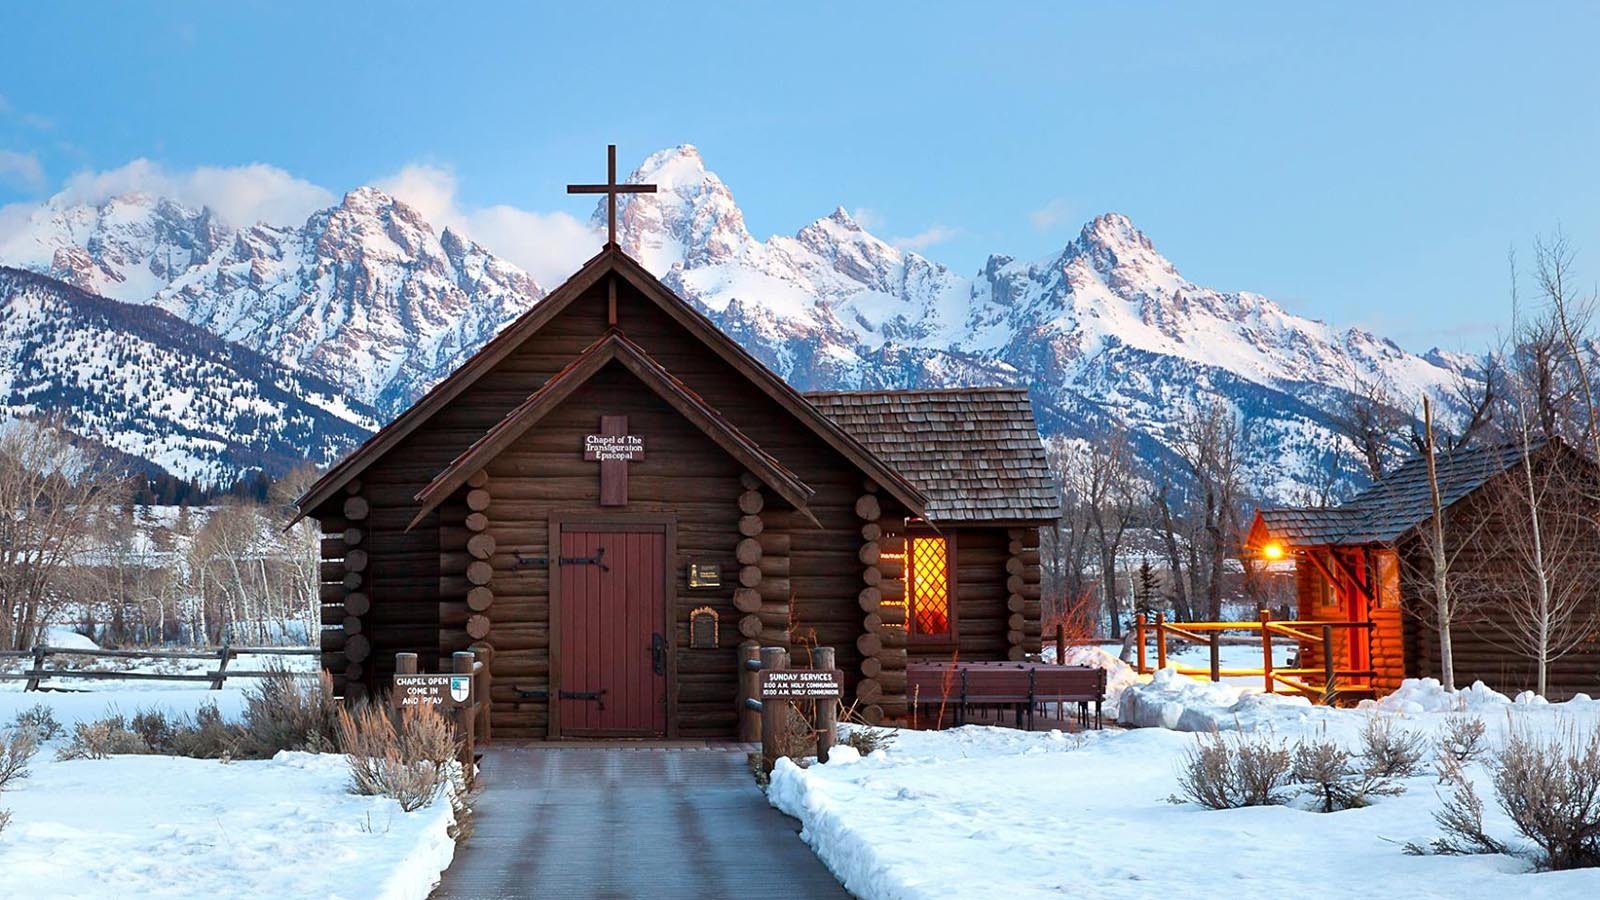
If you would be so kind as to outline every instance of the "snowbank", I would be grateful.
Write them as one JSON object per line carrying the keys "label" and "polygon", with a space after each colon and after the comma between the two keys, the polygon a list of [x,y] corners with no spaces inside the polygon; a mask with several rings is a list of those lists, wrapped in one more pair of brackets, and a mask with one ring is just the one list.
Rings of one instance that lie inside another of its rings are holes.
{"label": "snowbank", "polygon": [[[1579,900],[1600,896],[1600,870],[1534,874],[1524,860],[1509,856],[1413,857],[1399,848],[1406,841],[1425,843],[1437,836],[1435,778],[1431,772],[1406,780],[1404,795],[1378,798],[1371,807],[1323,815],[1288,806],[1214,811],[1168,800],[1178,792],[1177,769],[1195,736],[1159,728],[1066,735],[971,727],[942,732],[901,732],[892,747],[861,759],[845,753],[839,763],[802,768],[781,760],[773,775],[768,799],[803,825],[801,835],[852,893],[866,900],[995,897],[1011,900],[1067,896],[1083,898],[1226,897],[1230,900],[1274,900],[1299,895],[1348,900],[1517,896]],[[1348,742],[1372,711],[1322,709],[1234,692],[1229,702],[1288,740],[1316,728]],[[1487,721],[1513,716],[1553,729],[1575,719],[1591,724],[1600,718],[1599,704],[1513,704],[1481,711]],[[1198,716],[1202,698],[1229,700],[1228,694],[1187,689],[1158,676],[1162,692],[1178,694]],[[1490,833],[1514,841],[1516,832],[1491,799],[1484,821]],[[1408,729],[1444,722],[1445,713],[1404,716]],[[1479,765],[1472,771],[1482,797],[1493,797],[1486,772]],[[1124,692],[1149,706],[1158,694],[1139,685]]]}
{"label": "snowbank", "polygon": [[[452,804],[442,798],[426,809],[406,814],[395,800],[349,794],[349,772],[343,755],[284,752],[270,760],[224,762],[161,756],[120,756],[102,760],[55,761],[56,741],[43,748],[29,766],[32,773],[0,794],[0,806],[12,812],[11,824],[0,836],[0,894],[17,897],[214,896],[249,898],[324,897],[423,900],[454,856]],[[0,692],[0,728],[10,725],[18,710],[45,703],[69,732],[74,723],[104,717],[111,708],[127,714],[149,707],[183,715],[214,699],[225,716],[236,717],[242,707],[242,691],[159,690],[139,692]]]}
{"label": "snowbank", "polygon": [[1118,713],[1120,699],[1124,690],[1138,682],[1139,676],[1132,667],[1100,646],[1074,646],[1067,649],[1065,663],[1071,665],[1089,666],[1104,669],[1107,673],[1106,700],[1104,711],[1109,716],[1115,717]]}
{"label": "snowbank", "polygon": [[1280,723],[1284,718],[1302,718],[1319,716],[1317,708],[1304,698],[1265,693],[1231,683],[1214,683],[1185,676],[1170,667],[1157,672],[1149,682],[1131,685],[1122,693],[1118,720],[1123,724],[1138,727],[1157,727],[1175,731],[1204,732],[1233,729],[1253,730],[1263,725]]}

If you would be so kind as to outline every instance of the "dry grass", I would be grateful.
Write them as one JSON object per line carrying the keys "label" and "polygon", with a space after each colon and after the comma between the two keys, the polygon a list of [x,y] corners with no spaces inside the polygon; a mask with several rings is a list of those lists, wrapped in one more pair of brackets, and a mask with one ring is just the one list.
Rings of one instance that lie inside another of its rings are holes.
{"label": "dry grass", "polygon": [[389,797],[398,801],[405,812],[414,811],[432,803],[450,784],[458,747],[448,721],[433,707],[408,707],[396,714],[378,705],[362,703],[350,708],[338,707],[336,718],[339,746],[348,755],[354,793]]}

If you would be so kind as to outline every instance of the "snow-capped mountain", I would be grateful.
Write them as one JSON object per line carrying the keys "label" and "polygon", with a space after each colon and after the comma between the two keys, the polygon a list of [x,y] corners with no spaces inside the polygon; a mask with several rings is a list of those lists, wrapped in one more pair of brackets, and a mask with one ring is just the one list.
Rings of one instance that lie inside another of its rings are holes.
{"label": "snow-capped mountain", "polygon": [[[653,153],[629,179],[659,185],[658,193],[623,195],[618,211],[622,247],[799,388],[923,387],[996,382],[1030,385],[1046,433],[1091,436],[1112,425],[1128,427],[1150,462],[1170,461],[1182,417],[1221,398],[1243,414],[1253,432],[1251,467],[1261,491],[1278,499],[1322,478],[1329,450],[1340,443],[1329,415],[1353,385],[1377,382],[1401,398],[1447,394],[1473,361],[1441,353],[1418,356],[1362,329],[1343,330],[1289,313],[1264,296],[1202,288],[1184,277],[1126,217],[1111,212],[1096,218],[1058,253],[1034,262],[996,255],[970,277],[874,236],[840,207],[786,237],[754,238],[731,191],[690,145]],[[135,193],[88,206],[50,200],[0,250],[0,260],[125,300],[153,305],[294,370],[334,383],[352,403],[375,406],[380,418],[392,417],[546,292],[531,277],[451,229],[437,231],[415,210],[374,188],[359,188],[299,226],[231,227],[210,212]]]}
{"label": "snow-capped mountain", "polygon": [[436,232],[416,211],[375,188],[360,188],[347,194],[339,205],[313,214],[303,226],[292,228],[261,224],[235,231],[207,210],[196,211],[148,194],[126,194],[93,206],[47,203],[34,213],[29,228],[0,248],[0,261],[37,271],[108,297],[158,306],[221,337],[337,385],[352,399],[392,416],[546,293],[532,278],[450,229]]}
{"label": "snow-capped mountain", "polygon": [[172,474],[203,485],[226,487],[251,470],[282,472],[303,461],[329,463],[376,428],[377,416],[370,407],[351,401],[339,388],[311,375],[289,369],[157,309],[110,300],[35,273],[0,266],[0,418],[45,414],[62,416],[66,427],[124,454],[144,460]]}
{"label": "snow-capped mountain", "polygon": [[1338,442],[1328,413],[1357,384],[1378,383],[1400,398],[1449,394],[1468,361],[1440,353],[1419,356],[1361,329],[1344,330],[1291,314],[1261,295],[1208,289],[1187,280],[1126,217],[1112,212],[1093,219],[1059,254],[1033,262],[993,255],[974,277],[964,278],[914,252],[900,250],[867,232],[841,208],[788,237],[758,241],[749,234],[732,194],[690,146],[656,152],[629,179],[658,184],[658,193],[625,195],[619,221],[623,246],[794,384],[804,388],[909,387],[998,381],[1030,385],[1047,432],[1093,436],[1111,424],[1131,428],[1149,456],[1169,455],[1183,416],[1223,398],[1244,415],[1258,451],[1249,462],[1263,492],[1283,498],[1308,481]]}

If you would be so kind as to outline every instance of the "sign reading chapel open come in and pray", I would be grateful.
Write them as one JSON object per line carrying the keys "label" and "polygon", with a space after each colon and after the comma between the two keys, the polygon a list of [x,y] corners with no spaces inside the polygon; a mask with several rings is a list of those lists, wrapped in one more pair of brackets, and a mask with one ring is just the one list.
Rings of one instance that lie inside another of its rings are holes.
{"label": "sign reading chapel open come in and pray", "polygon": [[390,694],[392,706],[401,707],[413,707],[430,706],[441,708],[452,708],[466,705],[471,698],[472,680],[471,675],[443,674],[396,674],[393,678],[393,687]]}
{"label": "sign reading chapel open come in and pray", "polygon": [[600,506],[622,506],[627,504],[627,489],[628,463],[645,459],[643,437],[628,434],[627,416],[602,416],[600,433],[586,435],[584,441],[584,460],[600,462]]}
{"label": "sign reading chapel open come in and pray", "polygon": [[762,699],[816,699],[837,698],[843,696],[843,671],[836,669],[823,670],[767,670],[760,672],[759,694]]}

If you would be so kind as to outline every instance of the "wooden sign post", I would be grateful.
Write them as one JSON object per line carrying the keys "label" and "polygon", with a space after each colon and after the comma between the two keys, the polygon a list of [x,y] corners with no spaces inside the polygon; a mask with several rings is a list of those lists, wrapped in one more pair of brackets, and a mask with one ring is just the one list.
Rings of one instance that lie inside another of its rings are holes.
{"label": "wooden sign post", "polygon": [[584,444],[584,460],[600,462],[600,506],[625,506],[628,501],[628,463],[645,459],[643,438],[627,433],[628,421],[627,416],[602,416],[600,433],[587,435]]}
{"label": "wooden sign post", "polygon": [[396,668],[389,697],[391,705],[398,710],[432,708],[449,718],[460,742],[460,761],[469,784],[474,779],[476,727],[479,710],[475,684],[478,672],[475,656],[472,652],[456,652],[451,655],[451,673],[423,674],[418,672],[418,653],[401,652],[396,654]]}

